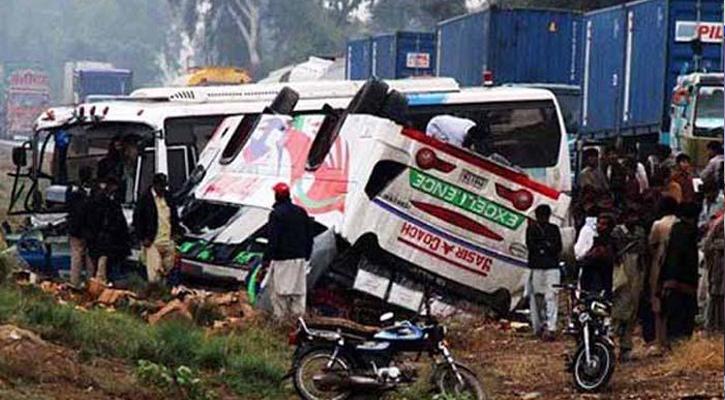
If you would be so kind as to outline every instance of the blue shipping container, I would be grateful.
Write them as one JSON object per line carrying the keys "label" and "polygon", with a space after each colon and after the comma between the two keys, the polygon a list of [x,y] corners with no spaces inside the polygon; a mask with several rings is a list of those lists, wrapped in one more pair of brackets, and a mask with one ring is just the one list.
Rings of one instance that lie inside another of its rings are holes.
{"label": "blue shipping container", "polygon": [[719,0],[644,0],[589,13],[584,16],[583,30],[584,76],[582,99],[582,123],[581,132],[589,136],[604,138],[619,135],[657,135],[669,129],[669,116],[671,93],[676,84],[678,76],[694,70],[693,59],[694,53],[690,41],[695,35],[699,21],[709,23],[711,36],[705,40],[700,67],[710,72],[722,71],[722,34],[723,2]]}
{"label": "blue shipping container", "polygon": [[347,47],[346,70],[345,75],[347,80],[364,80],[370,78],[372,71],[372,39],[368,37],[348,41]]}
{"label": "blue shipping container", "polygon": [[581,14],[567,11],[524,9],[504,9],[492,7],[480,12],[466,15],[442,22],[438,26],[439,45],[437,55],[439,76],[453,77],[464,86],[478,86],[482,84],[484,71],[493,71],[495,84],[514,83],[549,83],[578,85],[581,81],[580,72]]}
{"label": "blue shipping container", "polygon": [[436,49],[436,34],[426,32],[397,32],[390,34],[375,36],[372,39],[372,75],[382,79],[397,79],[421,76],[434,76],[436,69],[435,59]]}
{"label": "blue shipping container", "polygon": [[78,94],[78,98],[84,101],[91,95],[128,95],[132,90],[132,72],[128,70],[115,69],[109,70],[80,70],[76,72],[75,80],[76,90]]}

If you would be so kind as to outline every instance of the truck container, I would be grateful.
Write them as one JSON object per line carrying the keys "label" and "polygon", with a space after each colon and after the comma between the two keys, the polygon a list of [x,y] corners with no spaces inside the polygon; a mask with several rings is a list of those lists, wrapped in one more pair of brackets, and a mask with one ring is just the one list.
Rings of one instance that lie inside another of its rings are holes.
{"label": "truck container", "polygon": [[399,79],[412,77],[433,76],[436,71],[435,57],[436,51],[436,33],[424,32],[399,32],[379,35],[355,40],[348,42],[348,57],[346,69],[346,76],[350,79],[366,79],[373,76],[383,79]]}
{"label": "truck container", "polygon": [[112,64],[86,61],[72,62],[66,63],[65,70],[64,95],[64,102],[68,104],[76,104],[87,101],[88,96],[99,95],[128,95],[132,90],[132,72],[129,70],[115,68]]}
{"label": "truck container", "polygon": [[370,37],[365,37],[348,41],[347,46],[347,52],[345,76],[347,80],[364,80],[370,77],[372,73],[372,41]]}
{"label": "truck container", "polygon": [[514,83],[546,83],[576,85],[580,84],[581,13],[568,11],[533,9],[505,9],[497,7],[490,7],[479,12],[450,19],[438,24],[437,76],[452,77],[464,86],[478,86],[482,84],[484,72],[491,71],[495,84]]}
{"label": "truck container", "polygon": [[[582,121],[580,132],[586,137],[603,139],[621,136],[647,137],[656,140],[668,141],[666,133],[669,129],[671,95],[679,76],[695,71],[704,72],[722,71],[723,5],[722,0],[644,0],[591,12],[584,15],[582,27],[584,40],[583,45]],[[701,37],[701,46],[693,45],[693,39]],[[696,47],[701,47],[701,57],[697,56]]]}

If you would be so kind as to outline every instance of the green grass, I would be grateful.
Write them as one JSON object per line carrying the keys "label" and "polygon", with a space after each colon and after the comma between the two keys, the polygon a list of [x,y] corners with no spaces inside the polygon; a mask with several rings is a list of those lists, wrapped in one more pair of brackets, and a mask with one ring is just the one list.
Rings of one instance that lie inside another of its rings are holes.
{"label": "green grass", "polygon": [[283,332],[261,325],[250,326],[240,333],[221,336],[210,336],[201,328],[190,323],[176,322],[151,326],[136,316],[120,311],[112,313],[102,309],[96,309],[85,312],[68,305],[57,304],[46,294],[31,288],[20,288],[9,285],[0,285],[0,324],[11,323],[36,331],[45,339],[76,349],[85,357],[109,357],[126,359],[134,363],[140,360],[147,360],[172,367],[185,366],[201,370],[238,395],[255,398],[276,399],[288,398],[290,394],[283,386],[281,380],[289,365],[290,350]]}

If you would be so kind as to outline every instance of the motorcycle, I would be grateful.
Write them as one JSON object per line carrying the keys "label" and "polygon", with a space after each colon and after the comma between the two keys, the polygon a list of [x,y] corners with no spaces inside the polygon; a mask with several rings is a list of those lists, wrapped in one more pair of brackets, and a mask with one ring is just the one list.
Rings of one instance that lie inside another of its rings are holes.
{"label": "motorcycle", "polygon": [[[427,353],[432,361],[431,378],[431,390],[449,398],[480,400],[487,399],[481,383],[473,371],[454,359],[445,340],[447,329],[431,316],[428,305],[427,316],[424,321],[417,323],[406,321],[396,322],[382,329],[341,328],[332,324],[318,328],[310,328],[303,318],[299,318],[299,328],[290,336],[290,342],[296,346],[291,373],[296,391],[304,400],[342,400],[359,393],[377,396],[413,383],[419,378],[416,366],[403,360],[404,353],[417,353],[416,362],[422,353]],[[390,323],[394,317],[393,313],[387,313],[380,317],[381,323]]]}
{"label": "motorcycle", "polygon": [[574,382],[578,390],[585,392],[598,392],[610,381],[615,369],[615,346],[610,334],[612,305],[602,294],[590,293],[580,290],[576,285],[569,284],[565,285],[555,285],[555,287],[568,291],[570,295],[571,313],[566,333],[576,338],[577,347],[573,357],[568,360],[568,367],[573,375]]}

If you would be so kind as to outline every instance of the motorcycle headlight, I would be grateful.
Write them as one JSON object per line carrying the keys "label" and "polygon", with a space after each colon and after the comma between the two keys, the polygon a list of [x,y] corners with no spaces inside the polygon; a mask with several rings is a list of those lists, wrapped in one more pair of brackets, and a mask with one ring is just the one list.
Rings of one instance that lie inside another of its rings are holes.
{"label": "motorcycle headlight", "polygon": [[587,322],[591,319],[590,315],[587,313],[581,313],[579,316],[579,322],[583,324]]}

